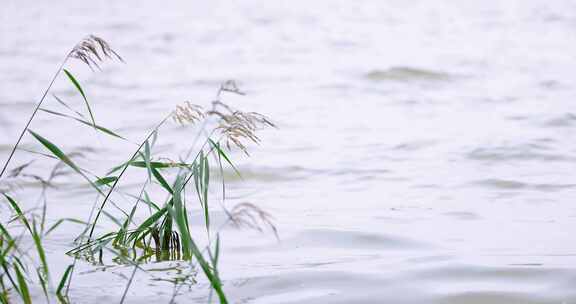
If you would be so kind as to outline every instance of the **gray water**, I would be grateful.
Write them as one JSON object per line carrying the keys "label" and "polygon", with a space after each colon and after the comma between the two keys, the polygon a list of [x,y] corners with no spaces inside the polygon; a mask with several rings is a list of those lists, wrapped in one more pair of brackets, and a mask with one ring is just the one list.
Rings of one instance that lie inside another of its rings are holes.
{"label": "gray water", "polygon": [[[231,203],[249,200],[274,215],[280,238],[279,243],[271,233],[223,230],[221,271],[227,292],[234,303],[576,303],[576,205],[576,103],[576,2],[559,0],[461,1],[376,0],[354,1],[57,1],[3,0],[0,10],[0,155],[3,160],[66,50],[87,33],[105,37],[124,58],[127,64],[106,63],[98,74],[77,63],[69,66],[86,87],[98,121],[137,142],[160,118],[184,100],[208,104],[221,81],[236,78],[248,96],[225,98],[234,106],[267,114],[280,128],[262,133],[262,145],[250,147],[251,157],[234,154],[245,179],[230,181]],[[43,115],[31,126],[70,151],[95,148],[84,164],[101,173],[129,155],[134,146],[95,136],[94,131]],[[97,272],[87,263],[81,263],[70,292],[73,303],[118,302],[130,270],[120,267]],[[94,200],[72,177],[59,180],[64,190],[50,193],[50,218],[86,216]],[[128,303],[168,302],[172,289],[140,272],[128,296]],[[64,254],[78,229],[70,223],[48,239],[49,257],[59,274],[72,260]],[[169,153],[184,144],[190,135],[174,124],[162,132],[164,141],[158,152]],[[196,287],[177,298],[180,303],[207,302],[209,291],[202,279]],[[63,77],[56,84],[55,91],[80,108],[83,104]],[[21,201],[36,201],[24,185],[15,194]],[[29,137],[25,146],[40,149]],[[19,152],[18,164],[29,156]],[[108,159],[89,158],[104,153]]]}

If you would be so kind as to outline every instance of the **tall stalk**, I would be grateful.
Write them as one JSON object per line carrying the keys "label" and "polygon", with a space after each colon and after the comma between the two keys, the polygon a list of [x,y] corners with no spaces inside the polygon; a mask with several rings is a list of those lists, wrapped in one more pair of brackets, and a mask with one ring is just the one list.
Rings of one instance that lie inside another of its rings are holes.
{"label": "tall stalk", "polygon": [[[102,61],[106,58],[110,59],[115,58],[123,62],[123,60],[109,45],[106,41],[93,35],[89,35],[76,44],[65,57],[52,78],[48,86],[36,106],[11,151],[0,173],[0,178],[3,176],[7,169],[9,164],[13,157],[23,137],[44,101],[48,93],[70,58],[78,59],[87,65],[93,70],[93,67],[99,68],[98,61]],[[92,122],[95,128],[96,127],[88,102],[83,92],[73,77],[66,71],[65,71],[72,82],[76,85],[86,102],[87,106],[92,118]]]}
{"label": "tall stalk", "polygon": [[4,164],[1,172],[0,173],[0,179],[6,171],[11,160],[14,155],[16,150],[30,125],[37,113],[45,99],[48,93],[52,87],[55,81],[58,77],[64,66],[70,57],[70,52],[62,62],[54,75],[51,80],[48,86],[45,90],[41,98],[34,109],[24,128],[22,130],[19,136],[8,157]]}

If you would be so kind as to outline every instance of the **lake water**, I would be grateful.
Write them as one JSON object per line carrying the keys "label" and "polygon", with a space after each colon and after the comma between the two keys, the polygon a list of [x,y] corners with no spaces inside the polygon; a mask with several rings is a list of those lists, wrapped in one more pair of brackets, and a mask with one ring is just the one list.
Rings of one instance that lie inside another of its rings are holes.
{"label": "lake water", "polygon": [[[453,1],[396,0],[322,1],[68,1],[4,0],[0,12],[0,159],[4,159],[32,109],[64,54],[83,36],[93,33],[105,38],[124,57],[126,64],[106,63],[98,74],[79,64],[68,65],[85,87],[98,122],[137,142],[167,113],[184,100],[208,105],[222,80],[236,79],[248,96],[226,96],[224,100],[237,107],[267,114],[280,128],[261,133],[262,145],[250,147],[251,158],[233,154],[245,179],[229,180],[230,205],[249,200],[272,214],[279,231],[280,242],[270,233],[225,229],[222,233],[221,271],[226,291],[234,303],[576,303],[576,83],[576,2],[567,0]],[[31,127],[69,151],[84,151],[84,165],[101,174],[130,155],[134,147],[79,127],[72,122],[42,115]],[[100,271],[81,261],[70,291],[72,303],[118,302],[132,268],[117,267]],[[52,221],[62,217],[86,218],[95,199],[74,175],[59,179],[60,188],[49,192],[49,215]],[[170,286],[139,272],[129,293],[127,303],[167,303],[172,293]],[[59,275],[73,259],[64,255],[79,227],[67,223],[46,240],[54,273]],[[172,123],[161,132],[162,143],[155,152],[169,154],[185,145],[193,135]],[[176,299],[181,303],[206,303],[210,292],[201,278],[199,284]],[[81,110],[82,101],[62,76],[53,90]],[[35,184],[18,187],[13,194],[30,209],[37,200]],[[42,150],[29,136],[24,147]],[[14,164],[21,163],[31,156],[21,151]],[[45,107],[57,106],[51,97]]]}

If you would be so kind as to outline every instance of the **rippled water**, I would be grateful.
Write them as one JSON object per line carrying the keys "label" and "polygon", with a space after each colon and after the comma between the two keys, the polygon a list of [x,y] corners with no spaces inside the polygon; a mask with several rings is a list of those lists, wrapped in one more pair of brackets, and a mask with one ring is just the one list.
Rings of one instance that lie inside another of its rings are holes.
{"label": "rippled water", "polygon": [[[250,200],[275,215],[281,239],[278,243],[272,235],[226,230],[223,236],[222,274],[226,290],[235,303],[571,303],[576,301],[576,207],[576,102],[576,4],[572,1],[478,1],[393,1],[163,1],[4,1],[0,14],[0,152],[2,160],[66,49],[87,33],[102,35],[122,54],[128,64],[107,64],[101,73],[92,73],[81,65],[71,67],[87,87],[98,121],[136,141],[180,101],[209,102],[221,80],[236,78],[249,96],[227,100],[237,106],[269,114],[281,128],[262,134],[263,145],[252,148],[251,159],[236,155],[246,180],[232,181],[230,191],[242,200]],[[91,159],[85,164],[102,172],[116,161],[127,158],[131,147],[102,138],[95,140],[92,131],[61,126],[67,122],[41,117],[33,126],[71,151],[91,146],[110,159]],[[90,265],[83,265],[71,289],[73,303],[117,302],[125,284],[122,269],[90,272]],[[93,199],[70,178],[61,185],[69,190],[51,195],[50,213],[54,218],[88,213]],[[143,274],[138,276],[128,298],[129,302],[168,301],[172,292]],[[49,242],[50,259],[63,269],[71,260],[61,253],[70,247],[70,230],[60,230]],[[186,131],[172,126],[162,134],[166,140],[160,150],[169,153],[185,141]],[[182,302],[206,302],[208,292],[203,283],[178,299]],[[55,86],[59,94],[82,105],[64,79]],[[18,195],[26,200],[26,186]]]}

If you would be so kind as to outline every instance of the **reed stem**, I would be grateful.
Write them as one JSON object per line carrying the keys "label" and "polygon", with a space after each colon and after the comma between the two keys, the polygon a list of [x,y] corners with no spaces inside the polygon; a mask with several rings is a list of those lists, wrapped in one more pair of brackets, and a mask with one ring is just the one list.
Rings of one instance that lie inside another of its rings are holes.
{"label": "reed stem", "polygon": [[21,132],[6,161],[3,166],[2,170],[0,173],[0,178],[3,176],[7,169],[9,164],[17,149],[23,137],[41,106],[45,99],[47,95],[69,58],[69,53],[62,62],[53,77],[49,85],[45,90],[40,100],[33,111],[25,126]]}

